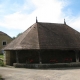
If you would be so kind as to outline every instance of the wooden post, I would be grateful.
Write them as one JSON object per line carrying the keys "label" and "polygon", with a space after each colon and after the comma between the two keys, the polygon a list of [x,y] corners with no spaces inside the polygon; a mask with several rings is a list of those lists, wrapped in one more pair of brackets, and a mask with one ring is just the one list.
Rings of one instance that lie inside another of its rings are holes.
{"label": "wooden post", "polygon": [[40,50],[39,53],[39,64],[42,64],[41,57]]}
{"label": "wooden post", "polygon": [[18,54],[17,50],[16,53],[16,63],[19,63]]}
{"label": "wooden post", "polygon": [[79,51],[75,51],[76,57],[76,62],[79,62]]}
{"label": "wooden post", "polygon": [[11,55],[10,57],[10,51],[5,51],[4,56],[5,54],[4,59],[4,64],[6,65],[10,65],[10,59]]}

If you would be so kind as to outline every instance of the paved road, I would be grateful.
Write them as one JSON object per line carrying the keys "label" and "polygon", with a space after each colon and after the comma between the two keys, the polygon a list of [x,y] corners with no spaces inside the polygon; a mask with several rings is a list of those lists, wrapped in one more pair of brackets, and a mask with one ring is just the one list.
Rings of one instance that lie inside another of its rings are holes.
{"label": "paved road", "polygon": [[4,67],[0,67],[0,74],[7,80],[80,80],[80,68],[68,69],[64,68],[58,69],[47,69],[43,70],[37,69],[31,69],[17,68],[12,68]]}

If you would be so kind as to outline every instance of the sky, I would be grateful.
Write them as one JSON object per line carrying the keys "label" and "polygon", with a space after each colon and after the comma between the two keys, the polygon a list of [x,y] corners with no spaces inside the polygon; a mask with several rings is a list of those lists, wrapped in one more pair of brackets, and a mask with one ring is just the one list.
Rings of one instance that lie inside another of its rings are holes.
{"label": "sky", "polygon": [[8,35],[12,37],[16,37],[18,34],[23,32],[30,27],[30,26],[36,22],[36,16],[38,20],[38,22],[46,22],[55,23],[59,23],[63,24],[64,22],[64,18],[65,20],[67,25],[68,25],[74,29],[80,32],[80,0],[0,0],[0,31],[7,33]]}

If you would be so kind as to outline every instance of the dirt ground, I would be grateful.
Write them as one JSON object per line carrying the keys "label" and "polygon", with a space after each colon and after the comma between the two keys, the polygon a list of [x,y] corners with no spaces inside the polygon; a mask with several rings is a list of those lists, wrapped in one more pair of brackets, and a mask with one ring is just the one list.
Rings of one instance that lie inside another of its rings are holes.
{"label": "dirt ground", "polygon": [[0,67],[0,73],[5,79],[6,80],[80,80],[80,68],[79,67],[77,68],[78,67],[74,68],[61,68],[47,69],[32,69],[18,68],[3,67]]}

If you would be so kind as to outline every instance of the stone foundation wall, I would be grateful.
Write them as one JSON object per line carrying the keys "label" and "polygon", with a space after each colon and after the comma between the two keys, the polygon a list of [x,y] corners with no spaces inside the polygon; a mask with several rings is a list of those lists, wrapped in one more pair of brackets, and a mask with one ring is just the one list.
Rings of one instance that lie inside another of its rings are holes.
{"label": "stone foundation wall", "polygon": [[14,63],[13,66],[17,68],[30,68],[41,69],[54,68],[60,68],[64,67],[62,68],[67,67],[80,67],[80,62],[78,63],[74,62],[76,63],[61,63],[49,64],[24,64],[18,63]]}

